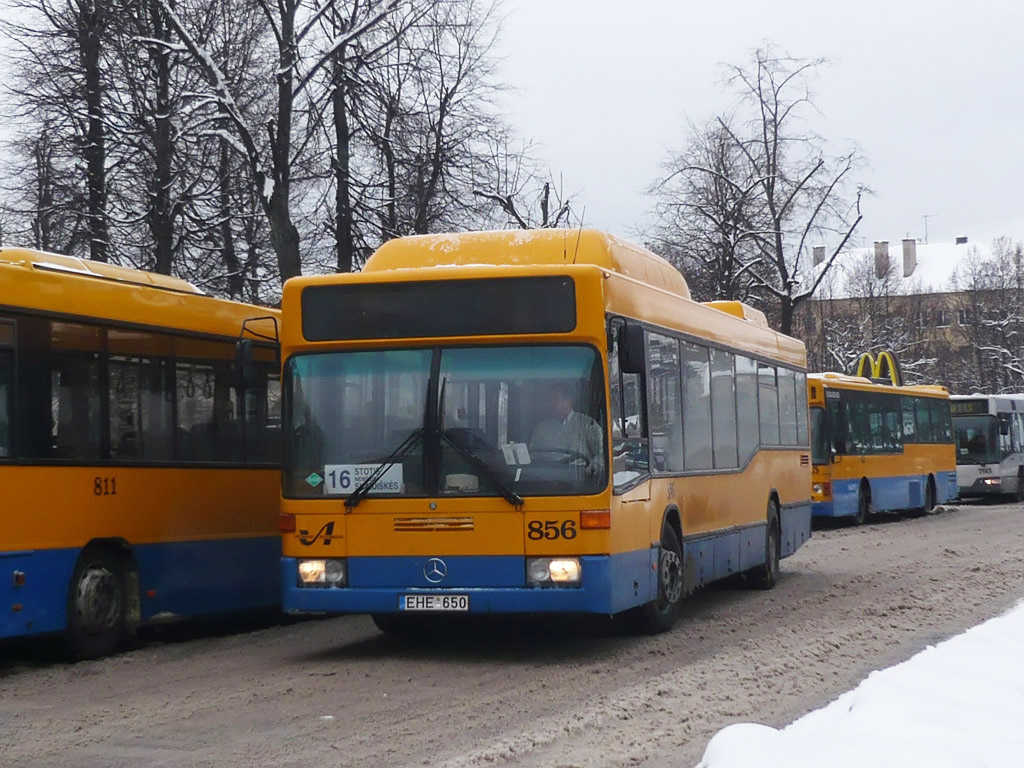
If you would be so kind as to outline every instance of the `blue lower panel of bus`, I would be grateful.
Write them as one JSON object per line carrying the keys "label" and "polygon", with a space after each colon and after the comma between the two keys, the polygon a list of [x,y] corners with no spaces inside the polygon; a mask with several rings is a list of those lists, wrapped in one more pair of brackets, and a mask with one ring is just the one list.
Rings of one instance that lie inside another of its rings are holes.
{"label": "blue lower panel of bus", "polygon": [[[868,478],[871,495],[871,512],[896,511],[924,507],[928,476],[924,475]],[[860,479],[832,480],[832,502],[813,502],[812,512],[815,517],[844,517],[857,515],[860,484]],[[936,503],[945,503],[957,498],[958,489],[955,470],[935,473]]]}
{"label": "blue lower panel of bus", "polygon": [[291,612],[387,613],[399,611],[399,596],[409,594],[443,594],[456,593],[469,595],[470,613],[540,613],[547,612],[612,614],[650,601],[656,593],[655,567],[659,550],[647,549],[610,556],[581,556],[581,584],[577,587],[526,587],[525,558],[521,556],[451,556],[442,558],[446,572],[443,582],[433,587],[424,575],[431,558],[415,556],[348,558],[352,586],[344,588],[298,588],[297,558],[281,558],[281,573],[284,611]]}
{"label": "blue lower panel of bus", "polygon": [[[289,557],[281,559],[282,605],[286,612],[397,613],[402,594],[468,594],[470,612],[517,613],[551,612],[613,614],[654,600],[657,595],[657,565],[659,550],[655,548],[607,556],[581,556],[581,583],[579,587],[526,587],[526,558],[519,556],[454,556],[441,558],[445,577],[432,586],[426,574],[438,578],[427,556],[364,557],[348,558],[349,586],[342,588],[312,588],[299,586],[298,559]],[[764,524],[684,540],[685,589],[692,590],[710,582],[764,564],[766,528]],[[810,505],[803,504],[781,509],[782,557],[790,556],[810,537]]]}
{"label": "blue lower panel of bus", "polygon": [[[686,539],[684,543],[684,563],[685,587],[689,591],[723,578],[750,570],[764,563],[766,548],[766,527],[763,523],[730,531]],[[811,538],[811,505],[804,503],[786,507],[780,510],[781,544],[781,557],[785,558],[793,554],[804,543]]]}
{"label": "blue lower panel of bus", "polygon": [[[277,606],[280,588],[275,567],[281,555],[280,537],[264,537],[139,545],[134,548],[140,578],[142,618],[146,622],[155,617],[192,616]],[[156,594],[149,598],[150,590]]]}
{"label": "blue lower panel of bus", "polygon": [[[188,616],[276,606],[281,588],[277,580],[277,564],[280,559],[280,538],[268,537],[136,545],[132,550],[139,574],[142,621],[173,616]],[[65,628],[70,582],[81,548],[58,549],[0,553],[0,638],[59,631]],[[15,573],[24,574],[24,585],[15,586]]]}

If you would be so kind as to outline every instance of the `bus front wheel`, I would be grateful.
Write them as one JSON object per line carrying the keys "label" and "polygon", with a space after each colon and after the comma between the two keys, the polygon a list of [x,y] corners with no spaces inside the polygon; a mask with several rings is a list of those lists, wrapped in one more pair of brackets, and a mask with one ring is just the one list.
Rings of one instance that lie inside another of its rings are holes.
{"label": "bus front wheel", "polygon": [[71,656],[78,660],[95,658],[109,654],[116,650],[124,636],[126,625],[126,576],[123,558],[107,549],[93,547],[85,550],[80,557],[71,578],[68,599],[67,637]]}
{"label": "bus front wheel", "polygon": [[655,634],[667,631],[673,627],[680,615],[683,596],[683,555],[681,542],[674,527],[666,521],[662,530],[657,574],[658,584],[657,599],[640,607],[636,615],[637,629],[646,634]]}
{"label": "bus front wheel", "polygon": [[1018,468],[1017,479],[1016,478],[1017,483],[1015,491],[1013,495],[1013,500],[1017,503],[1024,502],[1024,468]]}

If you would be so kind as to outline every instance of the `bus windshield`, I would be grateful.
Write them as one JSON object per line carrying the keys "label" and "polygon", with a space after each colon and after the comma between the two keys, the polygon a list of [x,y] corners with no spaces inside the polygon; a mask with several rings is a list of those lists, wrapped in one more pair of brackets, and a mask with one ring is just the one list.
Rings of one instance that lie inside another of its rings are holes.
{"label": "bus windshield", "polygon": [[[607,486],[606,416],[602,362],[594,347],[581,345],[530,345],[427,348],[320,353],[293,356],[286,365],[289,430],[284,492],[291,497],[348,496],[382,464],[394,460],[367,492],[368,497],[455,495],[498,495],[502,485],[521,495],[595,494]],[[393,456],[416,433],[424,435]]]}
{"label": "bus windshield", "polygon": [[979,464],[996,463],[1000,461],[997,433],[997,420],[993,415],[984,416],[958,416],[953,419],[954,428],[956,437],[957,457],[957,464]]}
{"label": "bus windshield", "polygon": [[812,464],[818,465],[830,463],[830,438],[827,427],[825,408],[817,407],[810,408]]}

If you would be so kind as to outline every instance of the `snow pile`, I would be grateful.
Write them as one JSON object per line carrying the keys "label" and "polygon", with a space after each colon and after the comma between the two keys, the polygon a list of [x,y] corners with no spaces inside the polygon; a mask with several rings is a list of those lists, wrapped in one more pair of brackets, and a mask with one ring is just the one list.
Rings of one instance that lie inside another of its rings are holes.
{"label": "snow pile", "polygon": [[1017,768],[1024,765],[1024,730],[1021,726],[1021,714],[1024,710],[1024,603],[1004,616],[993,619],[893,667],[874,672],[855,689],[843,695],[824,708],[810,713],[782,730],[751,724],[737,724],[723,729],[711,739],[698,768],[772,768],[906,768],[911,765],[932,768]]}

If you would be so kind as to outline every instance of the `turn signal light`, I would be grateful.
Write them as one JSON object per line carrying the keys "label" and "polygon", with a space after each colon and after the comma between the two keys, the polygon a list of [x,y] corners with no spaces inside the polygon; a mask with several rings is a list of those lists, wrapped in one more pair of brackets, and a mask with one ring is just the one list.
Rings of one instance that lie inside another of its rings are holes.
{"label": "turn signal light", "polygon": [[283,533],[292,533],[296,531],[296,522],[294,514],[283,513],[279,513],[279,530]]}
{"label": "turn signal light", "polygon": [[593,510],[581,511],[580,516],[580,529],[609,529],[611,526],[611,517],[609,508],[602,510]]}

